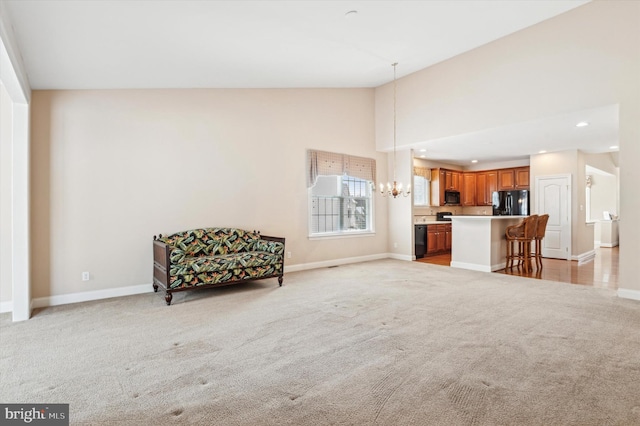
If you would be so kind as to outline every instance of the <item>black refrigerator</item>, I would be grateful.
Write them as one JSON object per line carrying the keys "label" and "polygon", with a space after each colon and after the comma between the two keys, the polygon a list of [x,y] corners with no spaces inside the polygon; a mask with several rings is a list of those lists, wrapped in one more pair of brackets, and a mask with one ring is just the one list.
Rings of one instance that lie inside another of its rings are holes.
{"label": "black refrigerator", "polygon": [[492,193],[493,215],[519,215],[526,216],[530,215],[530,209],[529,190],[513,190],[511,191],[496,191]]}

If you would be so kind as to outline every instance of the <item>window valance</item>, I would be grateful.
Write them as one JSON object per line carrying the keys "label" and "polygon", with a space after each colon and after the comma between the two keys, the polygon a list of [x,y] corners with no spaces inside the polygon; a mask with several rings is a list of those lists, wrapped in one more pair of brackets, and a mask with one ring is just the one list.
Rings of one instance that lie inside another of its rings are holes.
{"label": "window valance", "polygon": [[427,180],[431,180],[431,170],[430,168],[420,167],[414,167],[414,176],[420,176],[426,179]]}
{"label": "window valance", "polygon": [[313,150],[307,150],[307,186],[312,187],[316,182],[318,176],[323,175],[336,175],[340,176],[345,174],[350,176],[375,182],[376,180],[376,163],[375,159],[355,156],[344,154]]}

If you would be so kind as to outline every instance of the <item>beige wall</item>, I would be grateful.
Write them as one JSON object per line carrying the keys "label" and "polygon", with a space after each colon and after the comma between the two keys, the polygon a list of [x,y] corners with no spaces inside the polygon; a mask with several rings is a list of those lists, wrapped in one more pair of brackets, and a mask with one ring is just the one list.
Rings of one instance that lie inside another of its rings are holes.
{"label": "beige wall", "polygon": [[[620,106],[620,251],[620,287],[630,290],[640,299],[640,285],[635,272],[640,254],[640,228],[634,226],[640,210],[640,167],[640,88],[640,2],[624,1],[595,1],[454,58],[397,80],[397,118],[398,146],[556,115],[578,110],[616,104]],[[376,144],[379,149],[388,149],[392,127],[392,84],[376,88]],[[389,221],[405,220],[390,215]]]}
{"label": "beige wall", "polygon": [[[619,156],[617,151],[612,153],[598,154],[585,154],[585,158],[586,164],[613,175],[604,180],[602,175],[596,175],[593,177],[596,182],[591,192],[592,200],[592,218],[602,218],[601,211],[594,211],[594,207],[598,210],[608,210],[615,215],[619,215],[620,209],[620,185]],[[594,200],[596,196],[595,205],[593,204]],[[603,185],[605,181],[609,184]],[[613,203],[610,201],[613,197]]]}
{"label": "beige wall", "polygon": [[[536,155],[531,156],[530,168],[532,179],[538,176],[543,176],[571,174],[571,236],[571,255],[575,259],[588,254],[594,249],[594,226],[586,221],[587,212],[586,197],[586,176],[585,167],[589,158],[597,158],[597,156],[589,155],[577,150],[559,152]],[[536,214],[535,205],[536,189],[534,180],[531,189],[532,211]]]}
{"label": "beige wall", "polygon": [[[32,116],[32,172],[33,298],[151,283],[152,259],[151,243],[153,234],[174,232],[196,227],[225,226],[261,230],[264,234],[286,237],[286,250],[292,252],[292,258],[286,260],[286,267],[346,258],[387,253],[387,200],[375,198],[376,236],[369,237],[317,240],[308,240],[308,202],[305,176],[306,150],[310,148],[376,158],[379,180],[386,180],[387,155],[375,152],[374,131],[374,91],[370,89],[250,90],[198,90],[33,91]],[[80,281],[83,270],[92,273],[90,282]]]}
{"label": "beige wall", "polygon": [[572,218],[575,222],[571,225],[576,231],[575,239],[576,247],[572,246],[572,250],[574,255],[579,257],[588,254],[594,250],[594,224],[587,221],[586,186],[586,159],[585,155],[582,151],[578,151],[578,165],[575,184],[573,191],[578,208],[574,209],[575,213]]}
{"label": "beige wall", "polygon": [[[388,206],[388,215],[397,218],[401,218],[401,220],[389,221],[389,246],[388,250],[392,257],[403,260],[410,260],[414,259],[414,230],[412,225],[413,221],[412,215],[413,197],[411,193],[408,197],[400,196],[396,199],[390,198]],[[396,178],[398,183],[402,183],[404,189],[411,184],[413,179],[412,154],[411,150],[403,150],[397,151],[396,158]],[[388,174],[390,183],[393,184],[393,153],[389,153]],[[409,226],[405,226],[408,222]]]}
{"label": "beige wall", "polygon": [[591,202],[589,206],[591,219],[594,220],[603,220],[603,213],[606,211],[613,215],[617,215],[617,193],[618,181],[616,175],[608,175],[596,173],[592,175],[590,192],[591,196]]}
{"label": "beige wall", "polygon": [[11,159],[12,155],[11,148],[12,120],[12,102],[3,84],[0,81],[0,303],[12,301],[12,258],[11,253],[12,249],[11,238],[12,230],[11,226],[12,222],[11,179],[12,174],[11,170],[12,164]]}

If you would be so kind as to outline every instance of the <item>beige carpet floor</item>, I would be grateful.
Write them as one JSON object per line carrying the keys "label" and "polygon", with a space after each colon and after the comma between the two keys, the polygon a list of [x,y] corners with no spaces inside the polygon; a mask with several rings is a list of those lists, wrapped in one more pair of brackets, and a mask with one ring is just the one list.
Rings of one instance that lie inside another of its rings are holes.
{"label": "beige carpet floor", "polygon": [[175,294],[173,305],[167,308],[161,294],[148,294],[41,309],[28,322],[12,323],[9,314],[0,315],[0,402],[70,403],[71,424],[162,425],[632,425],[640,425],[640,303],[617,298],[612,291],[517,277],[460,270],[414,262],[386,260],[287,274],[281,289],[275,279],[210,290]]}

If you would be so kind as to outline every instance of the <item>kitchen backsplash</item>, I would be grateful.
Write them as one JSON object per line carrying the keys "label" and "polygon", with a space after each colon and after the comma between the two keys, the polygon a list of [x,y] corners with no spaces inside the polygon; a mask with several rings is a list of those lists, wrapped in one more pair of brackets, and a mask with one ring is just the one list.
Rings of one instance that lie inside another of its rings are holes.
{"label": "kitchen backsplash", "polygon": [[434,221],[436,220],[436,214],[439,212],[451,212],[455,215],[493,215],[492,206],[476,206],[472,207],[452,206],[427,206],[423,207],[414,207],[413,209],[414,223],[418,223]]}
{"label": "kitchen backsplash", "polygon": [[437,213],[442,211],[451,212],[455,215],[459,215],[463,214],[468,215],[492,215],[492,206],[476,206],[472,207],[452,206],[427,206],[423,207],[419,206],[415,206],[413,209],[414,216],[435,216]]}

